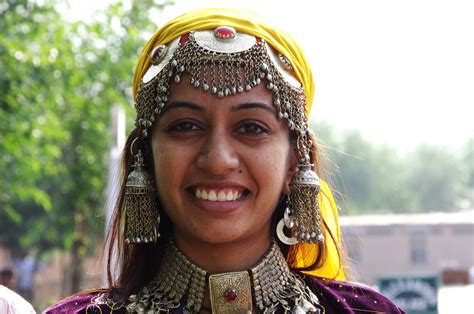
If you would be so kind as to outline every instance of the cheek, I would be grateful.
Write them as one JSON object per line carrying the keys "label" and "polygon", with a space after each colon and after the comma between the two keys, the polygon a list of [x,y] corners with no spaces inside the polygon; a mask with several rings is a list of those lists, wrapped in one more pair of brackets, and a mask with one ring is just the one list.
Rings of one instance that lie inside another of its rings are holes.
{"label": "cheek", "polygon": [[279,145],[273,145],[265,150],[257,154],[252,171],[254,173],[258,173],[261,181],[262,179],[265,185],[272,188],[268,189],[279,195],[282,190],[284,184],[288,173],[289,165],[289,159],[290,147],[287,143]]}
{"label": "cheek", "polygon": [[[162,145],[153,145],[153,155],[154,161],[155,171],[154,175],[156,184],[159,194],[167,194],[162,190],[167,188],[167,184],[164,184],[165,181],[172,181],[173,179],[172,173],[180,170],[174,163],[177,158],[173,158],[173,154]],[[165,177],[168,180],[164,180]],[[174,171],[171,170],[174,169]]]}

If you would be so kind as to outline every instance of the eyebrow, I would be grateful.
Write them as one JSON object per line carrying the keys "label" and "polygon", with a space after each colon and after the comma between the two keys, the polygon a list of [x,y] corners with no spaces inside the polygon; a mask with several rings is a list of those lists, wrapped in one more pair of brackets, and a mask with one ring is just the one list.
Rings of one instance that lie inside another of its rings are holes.
{"label": "eyebrow", "polygon": [[[277,114],[276,113],[275,109],[271,106],[265,103],[261,102],[253,102],[249,103],[243,103],[238,105],[232,106],[231,111],[235,112],[236,111],[244,110],[249,109],[259,109],[257,108],[263,109],[273,114]],[[166,105],[163,109],[161,113],[162,114],[172,109],[186,108],[189,109],[201,112],[205,109],[201,106],[190,102],[184,101],[172,101]]]}
{"label": "eyebrow", "polygon": [[250,103],[245,103],[237,105],[232,107],[232,111],[237,111],[247,109],[257,109],[259,108],[268,111],[273,114],[276,114],[274,107],[262,102],[254,102]]}
{"label": "eyebrow", "polygon": [[163,109],[162,108],[161,115],[168,111],[172,109],[185,108],[192,109],[190,110],[200,111],[200,112],[204,111],[203,107],[193,103],[184,101],[170,101]]}

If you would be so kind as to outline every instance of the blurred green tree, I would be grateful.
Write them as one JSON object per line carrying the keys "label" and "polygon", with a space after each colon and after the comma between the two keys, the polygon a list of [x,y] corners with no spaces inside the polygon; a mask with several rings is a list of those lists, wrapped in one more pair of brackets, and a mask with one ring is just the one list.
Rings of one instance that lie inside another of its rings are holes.
{"label": "blurred green tree", "polygon": [[[315,131],[323,153],[323,166],[328,174],[324,175],[326,179],[332,180],[336,198],[342,208],[342,212],[352,214],[374,212],[417,212],[439,210],[449,211],[472,205],[474,186],[474,155],[473,140],[468,141],[460,154],[456,154],[450,149],[433,145],[420,145],[412,152],[405,156],[399,156],[394,150],[387,147],[369,142],[356,130],[350,130],[342,133],[326,123],[319,123],[315,125],[313,121],[312,127]],[[462,203],[470,202],[468,206]]]}
{"label": "blurred green tree", "polygon": [[408,157],[408,162],[409,176],[407,179],[406,188],[410,190],[416,199],[416,205],[415,209],[421,209],[425,211],[453,210],[458,208],[458,203],[462,198],[466,190],[468,175],[464,161],[459,154],[454,154],[449,149],[440,146],[426,145],[419,145]]}
{"label": "blurred green tree", "polygon": [[40,4],[29,1],[3,1],[0,5],[0,28],[2,32],[0,39],[0,162],[0,231],[0,240],[20,255],[27,249],[34,247],[42,253],[54,248],[64,248],[71,252],[70,285],[66,292],[78,292],[83,258],[103,235],[98,217],[103,216],[104,191],[107,173],[109,106],[119,104],[131,111],[131,78],[136,60],[146,38],[156,27],[150,16],[150,12],[157,13],[173,1],[162,1],[158,4],[152,0],[132,1],[130,7],[124,7],[123,2],[113,3],[103,12],[95,12],[90,22],[68,22],[63,19],[54,0]]}

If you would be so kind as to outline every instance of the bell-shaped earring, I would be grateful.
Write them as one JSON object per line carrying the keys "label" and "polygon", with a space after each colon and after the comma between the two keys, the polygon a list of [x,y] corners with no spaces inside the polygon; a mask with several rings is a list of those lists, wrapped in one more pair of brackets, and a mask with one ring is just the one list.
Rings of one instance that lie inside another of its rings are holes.
{"label": "bell-shaped earring", "polygon": [[293,232],[293,237],[297,238],[298,242],[303,243],[307,242],[312,243],[323,242],[324,240],[321,223],[321,215],[318,203],[318,195],[320,188],[320,181],[318,176],[312,169],[312,165],[309,161],[309,156],[302,158],[298,166],[298,169],[290,184],[290,207],[292,215],[292,222],[294,223]]}
{"label": "bell-shaped earring", "polygon": [[158,227],[160,220],[160,216],[157,208],[156,195],[156,190],[153,183],[149,175],[143,168],[144,164],[141,149],[137,153],[134,157],[133,169],[128,176],[126,180],[124,206],[126,215],[125,226],[125,241],[127,244],[134,243],[143,243],[156,242],[159,236]]}

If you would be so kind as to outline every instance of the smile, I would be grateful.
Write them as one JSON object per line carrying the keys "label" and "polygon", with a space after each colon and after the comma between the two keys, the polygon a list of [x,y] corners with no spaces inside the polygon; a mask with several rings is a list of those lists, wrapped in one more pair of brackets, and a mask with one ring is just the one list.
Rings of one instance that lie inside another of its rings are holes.
{"label": "smile", "polygon": [[219,189],[201,188],[196,188],[194,192],[195,197],[199,199],[204,200],[215,202],[225,202],[234,201],[238,199],[242,196],[242,191],[234,188],[223,188]]}

